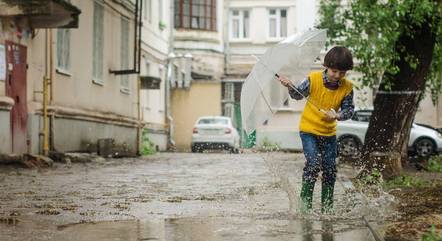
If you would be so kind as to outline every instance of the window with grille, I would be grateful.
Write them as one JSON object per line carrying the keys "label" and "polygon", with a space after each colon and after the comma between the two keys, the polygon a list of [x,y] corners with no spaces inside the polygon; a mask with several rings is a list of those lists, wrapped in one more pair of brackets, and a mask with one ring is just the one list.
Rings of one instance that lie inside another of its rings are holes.
{"label": "window with grille", "polygon": [[287,37],[287,10],[285,9],[269,9],[269,37],[272,38],[280,38]]}
{"label": "window with grille", "polygon": [[217,31],[216,20],[216,0],[175,0],[175,28],[197,29],[204,30]]}
{"label": "window with grille", "polygon": [[[127,69],[129,66],[129,21],[127,18],[123,17],[121,19],[121,35],[120,58],[121,63],[120,65],[121,69]],[[130,89],[129,82],[129,75],[121,75],[121,90],[126,93],[129,93]]]}
{"label": "window with grille", "polygon": [[224,106],[224,116],[226,116],[232,118],[234,117],[234,105],[231,103],[226,103]]}
{"label": "window with grille", "polygon": [[102,4],[97,1],[94,1],[93,27],[93,79],[95,83],[103,84],[103,54],[104,40],[103,35],[104,29],[103,31],[104,23],[104,8]]}
{"label": "window with grille", "polygon": [[234,83],[230,82],[226,82],[225,84],[224,82],[224,101],[231,102],[235,101],[234,100]]}
{"label": "window with grille", "polygon": [[247,10],[239,10],[235,9],[230,11],[230,35],[232,39],[246,39],[250,37],[249,34],[250,29],[249,22],[249,11]]}
{"label": "window with grille", "polygon": [[64,71],[69,71],[70,69],[70,33],[71,33],[69,29],[58,29],[57,32],[57,69]]}

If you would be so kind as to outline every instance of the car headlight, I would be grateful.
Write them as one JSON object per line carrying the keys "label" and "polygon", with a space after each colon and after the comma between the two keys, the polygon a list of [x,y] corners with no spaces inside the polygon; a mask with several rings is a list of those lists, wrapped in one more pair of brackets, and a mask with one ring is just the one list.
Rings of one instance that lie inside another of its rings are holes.
{"label": "car headlight", "polygon": [[442,139],[442,133],[441,132],[437,132],[437,136]]}

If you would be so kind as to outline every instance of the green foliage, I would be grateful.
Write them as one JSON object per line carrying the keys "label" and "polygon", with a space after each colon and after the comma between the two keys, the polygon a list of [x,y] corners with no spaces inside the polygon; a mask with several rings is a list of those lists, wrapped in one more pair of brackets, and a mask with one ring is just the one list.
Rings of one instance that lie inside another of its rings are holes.
{"label": "green foliage", "polygon": [[434,225],[432,225],[432,227],[430,231],[422,235],[422,241],[442,241],[442,233],[437,233]]}
{"label": "green foliage", "polygon": [[359,178],[359,185],[365,186],[370,185],[374,185],[379,186],[382,182],[382,175],[379,169],[374,169]]}
{"label": "green foliage", "polygon": [[434,156],[430,158],[427,166],[427,170],[434,172],[438,172],[442,173],[442,155],[437,155],[439,156]]}
{"label": "green foliage", "polygon": [[144,155],[151,155],[156,153],[156,151],[154,143],[149,139],[148,135],[148,131],[145,129],[143,129],[142,134],[142,149],[141,154]]}
{"label": "green foliage", "polygon": [[256,144],[256,130],[253,131],[253,132],[248,135],[247,135],[245,131],[242,133],[244,133],[244,137],[243,139],[244,143],[244,147],[247,148],[251,148],[255,146]]}
{"label": "green foliage", "polygon": [[[354,56],[361,62],[354,68],[363,74],[360,80],[364,86],[377,87],[384,73],[395,74],[400,70],[396,64],[400,54],[405,55],[405,60],[411,68],[415,68],[419,64],[416,56],[404,53],[405,47],[398,45],[399,37],[405,35],[411,37],[416,33],[416,27],[423,26],[430,26],[436,42],[432,58],[431,69],[426,82],[432,93],[436,95],[442,91],[442,2],[433,0],[350,0],[345,6],[341,0],[320,0],[320,22],[318,27],[328,29],[329,45],[339,44],[344,45],[352,49]],[[386,75],[383,80],[386,89],[391,88],[392,82]]]}
{"label": "green foliage", "polygon": [[165,29],[167,27],[165,23],[163,21],[159,21],[159,28],[161,31]]}
{"label": "green foliage", "polygon": [[264,137],[264,138],[261,144],[261,149],[265,151],[276,151],[280,149],[279,145],[276,143],[271,142],[267,137]]}
{"label": "green foliage", "polygon": [[384,187],[385,187],[388,189],[403,187],[423,187],[428,185],[428,183],[417,178],[410,176],[406,175],[402,175],[400,176],[394,178],[394,179],[387,181],[384,183]]}

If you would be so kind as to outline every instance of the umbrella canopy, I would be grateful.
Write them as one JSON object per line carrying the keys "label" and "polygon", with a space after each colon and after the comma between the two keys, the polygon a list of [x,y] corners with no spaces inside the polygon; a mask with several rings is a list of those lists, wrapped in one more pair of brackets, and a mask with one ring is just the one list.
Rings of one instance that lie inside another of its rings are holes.
{"label": "umbrella canopy", "polygon": [[305,79],[310,70],[314,61],[319,55],[320,51],[324,48],[326,40],[326,30],[310,30],[305,32],[291,36],[268,49],[259,59],[246,79],[243,85],[241,95],[241,109],[242,123],[247,135],[258,127],[271,118],[274,113],[281,107],[288,97],[288,89],[280,84],[276,77],[277,74],[285,76],[292,80],[301,80]]}

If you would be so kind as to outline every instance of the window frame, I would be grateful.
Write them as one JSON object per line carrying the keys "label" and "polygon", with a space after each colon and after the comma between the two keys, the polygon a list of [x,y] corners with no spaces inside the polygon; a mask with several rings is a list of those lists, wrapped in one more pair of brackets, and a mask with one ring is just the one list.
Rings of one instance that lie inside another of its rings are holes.
{"label": "window frame", "polygon": [[[175,0],[175,28],[209,31],[213,31],[214,32],[218,31],[217,22],[217,0],[198,0],[203,2],[202,4],[193,2],[197,0]],[[193,23],[194,18],[200,18],[204,19],[204,27],[198,26],[194,28]],[[204,8],[204,15],[193,15],[193,11],[195,6],[198,11]],[[189,5],[188,6],[189,15],[188,16],[184,14],[185,9],[185,5]],[[210,14],[208,13],[210,10]]]}
{"label": "window frame", "polygon": [[145,1],[144,4],[144,11],[143,9],[144,15],[144,20],[146,20],[150,25],[152,22],[152,7],[153,3],[152,5],[152,0],[143,0]]}
{"label": "window frame", "polygon": [[[251,11],[250,9],[242,8],[231,8],[229,14],[229,27],[230,31],[229,32],[230,40],[235,41],[250,41],[251,39],[250,35]],[[234,19],[239,21],[238,37],[235,37],[233,30],[233,23]],[[245,22],[244,23],[245,17],[245,12],[249,13],[248,14],[248,36],[244,36],[244,32]],[[238,10],[239,14],[240,15],[234,17],[233,12]]]}
{"label": "window frame", "polygon": [[[104,65],[103,67],[104,59],[104,19],[105,15],[104,6],[101,1],[96,0],[92,3],[94,4],[93,9],[93,28],[92,39],[93,43],[92,64],[92,79],[93,83],[100,85],[104,85]],[[101,22],[97,18],[97,14],[101,14]]]}
{"label": "window frame", "polygon": [[[123,16],[122,15],[120,22],[120,34],[121,32],[120,41],[120,65],[121,69],[127,69],[129,66],[129,47],[130,39],[129,41],[130,27],[130,23],[128,18]],[[125,74],[120,76],[120,92],[127,94],[130,94],[130,88],[129,75]]]}
{"label": "window frame", "polygon": [[[267,36],[269,40],[273,41],[277,41],[287,37],[288,33],[288,9],[286,8],[268,8],[268,23]],[[285,36],[281,36],[281,27],[282,29],[281,22],[281,11],[285,11],[286,24],[285,28]],[[275,19],[275,36],[271,36],[271,25],[270,23],[272,19]],[[269,13],[273,10],[275,10],[275,14],[273,14]]]}
{"label": "window frame", "polygon": [[57,72],[62,74],[71,75],[71,54],[70,56],[71,48],[71,30],[69,29],[58,29],[57,32],[57,65],[56,70]]}

